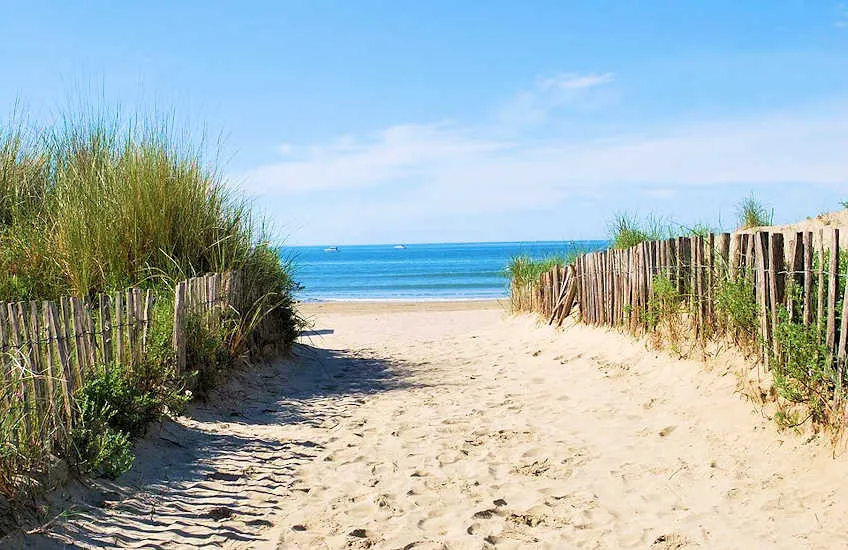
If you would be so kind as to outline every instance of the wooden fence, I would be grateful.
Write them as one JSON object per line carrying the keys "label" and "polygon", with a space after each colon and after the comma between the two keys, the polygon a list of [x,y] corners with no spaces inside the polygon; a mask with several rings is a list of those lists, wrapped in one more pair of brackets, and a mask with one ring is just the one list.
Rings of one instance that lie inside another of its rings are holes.
{"label": "wooden fence", "polygon": [[[103,294],[94,298],[64,297],[57,301],[36,301],[0,304],[0,429],[17,442],[40,443],[48,453],[72,427],[75,414],[74,394],[90,377],[96,366],[118,364],[133,368],[143,362],[150,339],[155,296],[151,290],[133,288],[110,295]],[[182,361],[177,368],[185,369],[185,319],[187,315],[199,315],[208,323],[218,323],[224,308],[238,304],[240,281],[237,273],[230,272],[194,278],[177,284],[175,294],[173,345]]]}
{"label": "wooden fence", "polygon": [[177,358],[177,371],[179,375],[184,372],[186,364],[185,318],[190,315],[197,316],[206,324],[209,329],[219,325],[227,308],[233,308],[242,312],[244,297],[241,278],[238,273],[233,272],[209,274],[201,277],[192,278],[178,283],[175,288],[173,335],[173,343]]}
{"label": "wooden fence", "polygon": [[562,323],[572,309],[566,297],[574,292],[582,322],[592,325],[618,327],[634,333],[643,333],[652,328],[651,304],[655,296],[655,283],[660,276],[669,281],[684,304],[696,338],[700,341],[722,329],[721,314],[717,309],[717,293],[729,281],[739,281],[755,301],[759,341],[772,349],[762,348],[764,360],[779,351],[773,337],[783,308],[791,321],[810,327],[821,327],[826,347],[841,380],[845,368],[848,345],[848,284],[843,296],[838,292],[848,273],[840,273],[840,231],[831,228],[816,235],[811,232],[797,232],[787,236],[783,233],[766,231],[711,234],[705,237],[680,237],[661,241],[645,242],[626,250],[605,250],[580,256],[569,270],[561,266],[541,275],[531,298],[524,296],[512,302],[532,304],[532,309],[552,322]]}

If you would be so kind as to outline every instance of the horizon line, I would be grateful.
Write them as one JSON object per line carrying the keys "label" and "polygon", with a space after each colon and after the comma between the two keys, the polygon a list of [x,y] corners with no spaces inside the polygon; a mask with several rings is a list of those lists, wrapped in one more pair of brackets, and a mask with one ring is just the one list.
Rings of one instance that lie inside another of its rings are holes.
{"label": "horizon line", "polygon": [[355,247],[378,246],[397,246],[401,245],[405,246],[428,245],[494,244],[526,244],[549,243],[582,243],[589,242],[593,243],[610,242],[610,239],[564,239],[560,240],[527,240],[505,241],[455,241],[429,242],[425,241],[417,242],[400,241],[394,242],[372,243],[346,244],[340,243],[328,244],[330,243],[316,244],[301,244],[295,245],[279,244],[275,246],[285,248],[307,248],[330,247]]}

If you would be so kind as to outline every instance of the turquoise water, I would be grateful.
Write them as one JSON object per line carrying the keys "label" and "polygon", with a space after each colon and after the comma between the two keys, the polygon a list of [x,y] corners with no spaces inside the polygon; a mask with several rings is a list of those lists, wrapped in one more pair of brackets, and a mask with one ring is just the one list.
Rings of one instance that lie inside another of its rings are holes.
{"label": "turquoise water", "polygon": [[566,253],[572,250],[589,251],[607,246],[605,241],[569,241],[563,242],[433,244],[417,244],[399,248],[391,245],[340,246],[337,251],[326,251],[324,247],[293,247],[285,250],[294,257],[296,277],[304,288],[296,296],[303,301],[366,300],[462,300],[502,298],[508,295],[504,269],[514,255],[525,254],[537,258]]}

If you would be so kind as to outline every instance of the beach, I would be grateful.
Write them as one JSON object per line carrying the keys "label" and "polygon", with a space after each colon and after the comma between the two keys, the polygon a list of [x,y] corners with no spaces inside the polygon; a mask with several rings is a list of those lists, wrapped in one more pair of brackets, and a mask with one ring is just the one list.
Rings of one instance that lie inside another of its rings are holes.
{"label": "beach", "polygon": [[85,545],[258,548],[838,548],[848,544],[842,525],[848,505],[844,457],[834,459],[828,442],[782,431],[738,393],[734,367],[677,360],[618,333],[581,326],[553,329],[528,316],[512,317],[498,301],[412,304],[350,303],[307,305],[302,309],[314,322],[288,360],[239,372],[209,402],[195,405],[188,416],[157,426],[138,445],[136,466],[115,483],[99,486],[100,500],[89,498],[27,540],[29,547],[59,547],[70,540]]}

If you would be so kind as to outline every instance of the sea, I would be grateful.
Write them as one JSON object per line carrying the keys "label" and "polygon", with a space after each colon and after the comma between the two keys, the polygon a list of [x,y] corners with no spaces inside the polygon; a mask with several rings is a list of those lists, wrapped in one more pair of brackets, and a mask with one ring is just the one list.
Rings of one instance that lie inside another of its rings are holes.
{"label": "sea", "polygon": [[287,247],[283,254],[293,260],[295,277],[302,287],[296,294],[300,301],[401,301],[405,300],[424,301],[483,300],[508,297],[508,279],[504,271],[512,258],[521,254],[540,259],[573,251],[591,251],[606,247],[607,241],[552,241],[548,242],[509,242],[385,245]]}

